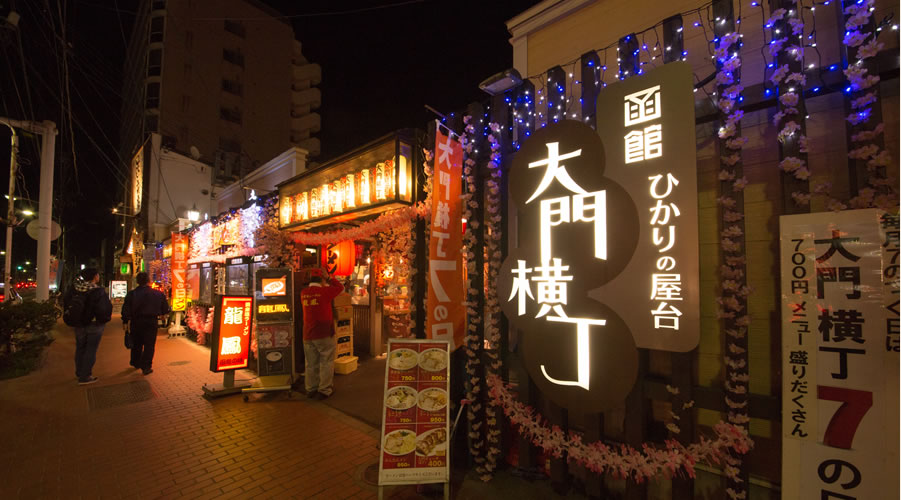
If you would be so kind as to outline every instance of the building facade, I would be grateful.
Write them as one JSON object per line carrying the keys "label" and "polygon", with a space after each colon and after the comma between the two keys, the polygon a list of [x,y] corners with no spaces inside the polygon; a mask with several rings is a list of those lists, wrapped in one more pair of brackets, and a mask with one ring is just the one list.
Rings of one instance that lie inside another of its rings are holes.
{"label": "building facade", "polygon": [[251,0],[229,0],[213,3],[178,0],[146,0],[141,3],[125,61],[120,151],[122,158],[132,158],[150,133],[162,135],[162,146],[213,166],[213,182],[225,185],[245,175],[290,147],[301,147],[314,158],[320,150],[318,138],[312,136],[320,129],[320,116],[314,112],[320,105],[320,66],[307,61],[288,21],[262,3]]}

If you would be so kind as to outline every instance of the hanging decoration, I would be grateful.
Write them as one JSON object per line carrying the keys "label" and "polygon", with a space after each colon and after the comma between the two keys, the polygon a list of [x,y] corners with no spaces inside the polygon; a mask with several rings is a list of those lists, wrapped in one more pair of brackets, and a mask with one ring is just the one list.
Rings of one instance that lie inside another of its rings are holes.
{"label": "hanging decoration", "polygon": [[333,244],[346,240],[357,240],[369,238],[377,234],[400,227],[407,228],[412,221],[427,217],[430,213],[430,207],[423,202],[419,203],[386,213],[371,221],[365,222],[357,227],[342,230],[320,233],[312,233],[301,231],[294,232],[292,238],[297,243],[314,246]]}
{"label": "hanging decoration", "polygon": [[[433,167],[433,151],[423,147],[423,159],[424,187],[425,197],[424,204],[428,207],[432,207]],[[430,223],[426,222],[423,225],[423,230],[420,236],[417,227],[417,221],[420,219],[411,219],[409,227],[410,233],[415,238],[421,237],[424,242],[430,241],[431,235]],[[411,265],[409,278],[410,282],[410,297],[415,297],[416,293],[417,281],[416,276],[421,270],[415,265]],[[410,331],[415,331],[416,325],[417,310],[420,306],[414,301],[410,301],[410,309],[411,313],[408,327]],[[410,263],[415,262],[415,241],[405,249],[405,254],[406,258]],[[424,293],[422,297],[422,306],[423,310],[427,310],[427,305],[428,295]],[[427,221],[430,220],[430,213],[429,216],[424,218]]]}
{"label": "hanging decoration", "polygon": [[[718,106],[724,119],[724,125],[719,129],[718,136],[727,153],[721,156],[720,185],[720,199],[722,225],[720,245],[723,253],[724,263],[721,267],[722,280],[717,315],[722,321],[727,334],[725,396],[730,424],[743,427],[745,431],[750,420],[747,407],[748,379],[746,336],[750,318],[747,312],[747,298],[750,292],[745,276],[744,222],[743,191],[748,182],[744,176],[739,177],[742,148],[748,140],[739,135],[743,111],[735,109],[742,90],[740,73],[741,61],[741,35],[735,31],[721,36],[714,54],[718,69],[716,77],[717,84]],[[733,500],[747,498],[747,488],[740,476],[741,454],[723,454],[726,465],[723,470],[729,480],[726,492]]]}
{"label": "hanging decoration", "polygon": [[[850,208],[880,208],[884,210],[890,210],[897,207],[899,202],[897,167],[890,172],[889,167],[895,164],[889,152],[874,141],[884,132],[884,123],[877,123],[871,128],[865,128],[871,121],[873,106],[877,101],[879,76],[869,74],[864,61],[877,55],[884,47],[884,43],[878,41],[881,25],[873,30],[868,30],[872,13],[875,9],[875,0],[868,0],[855,2],[843,10],[846,17],[844,38],[842,42],[847,48],[856,48],[856,61],[849,61],[848,69],[843,70],[849,84],[845,90],[851,99],[851,111],[847,119],[857,133],[852,134],[851,140],[853,149],[848,153],[849,158],[866,161],[869,185],[858,189],[858,194],[849,201]],[[834,204],[834,208],[845,206]]]}
{"label": "hanging decoration", "polygon": [[[501,245],[501,215],[500,185],[502,173],[501,166],[501,145],[498,139],[502,131],[498,123],[489,123],[491,133],[487,136],[490,147],[490,157],[487,165],[488,177],[486,184],[486,199],[484,216],[486,233],[485,240],[485,252],[486,272],[485,289],[486,317],[485,321],[486,359],[486,377],[497,379],[501,363],[498,351],[501,346],[499,299],[497,294],[498,278],[503,256]],[[484,474],[483,480],[490,479],[497,465],[497,458],[500,453],[500,432],[495,405],[487,405],[485,410],[487,450]]]}
{"label": "hanging decoration", "polygon": [[197,333],[197,337],[196,341],[199,345],[205,343],[206,336],[212,332],[213,322],[213,316],[214,308],[197,305],[193,305],[187,308],[185,318],[189,328]]}
{"label": "hanging decoration", "polygon": [[[779,111],[773,116],[773,124],[781,129],[776,138],[781,143],[799,141],[798,154],[786,154],[778,165],[780,169],[799,180],[807,181],[811,174],[807,164],[807,138],[803,133],[801,125],[796,121],[803,110],[802,93],[808,78],[801,72],[791,72],[788,64],[783,64],[775,70],[769,80],[773,84],[786,90],[778,97]],[[800,16],[795,16],[795,11],[781,8],[774,10],[764,26],[772,30],[769,52],[774,62],[767,65],[774,68],[781,52],[804,66],[804,48],[803,44],[804,22]],[[797,206],[809,206],[810,192],[794,191],[791,196]],[[782,33],[780,28],[790,29],[792,33]],[[781,23],[786,17],[790,18],[785,25]]]}
{"label": "hanging decoration", "polygon": [[698,463],[720,466],[730,463],[730,454],[742,455],[748,453],[753,443],[745,429],[736,425],[720,422],[714,426],[715,439],[709,440],[702,437],[699,442],[685,446],[674,440],[666,440],[662,447],[643,443],[641,451],[627,445],[609,446],[600,441],[584,443],[580,434],[573,431],[566,433],[556,425],[550,427],[535,409],[516,400],[515,396],[498,376],[492,375],[486,378],[492,405],[499,407],[518,431],[535,445],[556,458],[566,457],[569,462],[576,463],[597,474],[607,474],[639,483],[662,476],[670,477],[679,476],[695,477],[694,468]]}
{"label": "hanging decoration", "polygon": [[[483,423],[476,417],[482,408],[481,393],[482,380],[479,375],[481,363],[478,356],[482,339],[478,336],[479,324],[482,313],[475,309],[476,298],[481,291],[473,288],[472,277],[483,270],[476,268],[475,259],[476,236],[475,231],[479,226],[479,221],[473,219],[473,209],[478,207],[478,202],[473,198],[476,190],[475,162],[476,154],[474,148],[476,133],[471,116],[464,116],[464,133],[461,138],[464,154],[463,173],[464,177],[463,206],[462,214],[466,223],[463,238],[466,277],[465,281],[466,293],[467,323],[464,344],[466,359],[465,369],[468,379],[466,383],[466,399],[472,402],[467,407],[467,422],[469,427],[470,451],[476,464],[477,471],[484,481],[491,476],[485,467],[484,444],[481,427]],[[499,313],[499,308],[495,308],[494,313]]]}

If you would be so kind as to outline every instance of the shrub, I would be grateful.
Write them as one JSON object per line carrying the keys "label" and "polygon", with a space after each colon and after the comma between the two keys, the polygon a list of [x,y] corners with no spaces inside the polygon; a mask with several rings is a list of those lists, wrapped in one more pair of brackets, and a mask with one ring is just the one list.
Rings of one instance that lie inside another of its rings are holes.
{"label": "shrub", "polygon": [[5,302],[0,305],[0,378],[9,378],[26,374],[34,368],[44,348],[53,341],[50,331],[56,323],[59,316],[59,312],[52,302],[44,302],[26,301],[20,304]]}

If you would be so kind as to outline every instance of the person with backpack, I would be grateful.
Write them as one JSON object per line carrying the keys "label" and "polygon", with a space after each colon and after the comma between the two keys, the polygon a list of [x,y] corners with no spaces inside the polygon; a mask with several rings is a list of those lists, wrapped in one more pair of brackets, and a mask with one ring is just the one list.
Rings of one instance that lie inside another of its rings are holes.
{"label": "person with backpack", "polygon": [[137,369],[141,369],[144,375],[148,375],[153,372],[152,365],[158,328],[158,317],[169,313],[168,301],[163,293],[148,286],[149,280],[148,273],[142,272],[135,275],[138,287],[128,292],[124,300],[121,316],[124,325],[129,329],[132,341],[130,365]]}
{"label": "person with backpack", "polygon": [[97,382],[98,377],[92,375],[92,370],[96,359],[96,355],[105,325],[110,321],[112,312],[112,305],[103,287],[99,285],[100,276],[98,270],[94,268],[85,268],[76,278],[72,286],[68,289],[63,301],[64,307],[63,319],[65,324],[74,327],[76,345],[75,358],[75,369],[79,385],[85,385]]}

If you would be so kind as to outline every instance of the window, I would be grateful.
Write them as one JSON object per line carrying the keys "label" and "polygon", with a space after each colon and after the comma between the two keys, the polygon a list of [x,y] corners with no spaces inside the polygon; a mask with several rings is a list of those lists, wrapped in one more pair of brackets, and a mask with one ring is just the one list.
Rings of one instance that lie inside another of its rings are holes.
{"label": "window", "polygon": [[147,84],[146,89],[146,108],[159,108],[160,100],[160,83],[156,82],[152,82]]}
{"label": "window", "polygon": [[232,80],[224,79],[222,81],[222,89],[225,91],[238,96],[243,96],[243,88],[242,84]]}
{"label": "window", "polygon": [[244,26],[240,23],[235,21],[225,20],[224,23],[224,30],[244,39],[245,35],[245,30]]}
{"label": "window", "polygon": [[191,97],[187,95],[183,95],[182,100],[182,108],[181,106],[182,112],[188,113],[190,110]]}
{"label": "window", "polygon": [[145,115],[145,132],[158,132],[159,117],[158,115]]}
{"label": "window", "polygon": [[147,76],[161,76],[162,56],[162,49],[154,49],[149,51],[148,56],[148,61]]}
{"label": "window", "polygon": [[153,0],[152,5],[152,9],[150,10],[162,10],[166,8],[166,1],[164,0]]}
{"label": "window", "polygon": [[190,51],[193,47],[193,32],[191,31],[186,31],[185,36],[185,48]]}
{"label": "window", "polygon": [[224,120],[239,124],[241,123],[242,117],[240,109],[236,108],[230,108],[220,107],[220,118]]}
{"label": "window", "polygon": [[241,149],[241,144],[239,141],[222,137],[219,137],[219,149],[225,152],[240,153]]}
{"label": "window", "polygon": [[223,59],[226,61],[244,68],[244,56],[239,50],[223,49]]}
{"label": "window", "polygon": [[164,17],[160,16],[151,18],[150,24],[150,34],[149,39],[150,43],[163,42],[164,26]]}
{"label": "window", "polygon": [[185,82],[190,82],[190,81],[192,77],[193,70],[192,65],[191,63],[185,63],[183,68],[184,72],[184,78]]}

